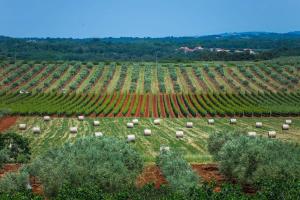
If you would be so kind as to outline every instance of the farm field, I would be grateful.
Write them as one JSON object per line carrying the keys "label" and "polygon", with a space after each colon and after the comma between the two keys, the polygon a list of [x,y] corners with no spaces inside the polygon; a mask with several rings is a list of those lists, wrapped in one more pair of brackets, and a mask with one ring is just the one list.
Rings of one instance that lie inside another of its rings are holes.
{"label": "farm field", "polygon": [[131,63],[127,62],[121,63],[113,62],[109,63],[87,62],[41,62],[19,61],[15,63],[4,61],[0,64],[0,86],[1,90],[0,97],[0,109],[9,109],[14,115],[45,115],[72,116],[82,114],[93,117],[154,117],[169,118],[223,116],[280,116],[285,115],[298,116],[300,112],[300,66],[300,59],[297,57],[288,59],[253,62],[215,62],[175,63]]}
{"label": "farm field", "polygon": [[300,65],[300,59],[298,57],[289,59],[254,62],[215,62],[173,63],[160,64],[150,63],[131,63],[127,62],[123,63],[73,62],[37,62],[20,61],[11,64],[5,60],[0,63],[0,85],[1,91],[17,92],[23,90],[30,92],[74,92],[87,94],[90,93],[112,93],[116,92],[144,94],[147,93],[157,94],[162,93],[182,93],[186,94],[193,93],[220,92],[262,92],[266,91],[275,92],[295,92],[299,91]]}
{"label": "farm field", "polygon": [[[30,145],[32,149],[32,158],[42,154],[47,150],[51,148],[60,146],[68,141],[74,141],[78,138],[90,135],[94,135],[94,132],[102,132],[104,136],[112,136],[126,140],[128,134],[134,134],[136,137],[136,141],[130,144],[140,152],[146,162],[151,163],[155,161],[155,158],[159,153],[161,146],[169,146],[171,149],[182,152],[187,161],[193,163],[209,163],[213,161],[207,149],[207,139],[212,132],[219,131],[229,131],[227,132],[237,131],[242,134],[246,134],[250,131],[255,131],[259,135],[266,137],[268,131],[275,130],[277,133],[277,138],[281,140],[288,141],[300,142],[300,117],[291,118],[293,123],[289,130],[283,131],[281,128],[286,118],[282,117],[270,118],[237,118],[237,125],[231,125],[228,118],[215,118],[215,125],[209,125],[206,118],[192,119],[161,119],[161,125],[154,125],[152,118],[139,118],[139,124],[131,128],[127,128],[125,124],[133,119],[131,118],[97,118],[100,122],[100,126],[93,126],[93,121],[96,118],[87,118],[83,121],[80,121],[76,118],[53,118],[50,122],[45,122],[42,117],[19,117],[15,125],[5,131],[8,132],[15,132],[30,139]],[[184,130],[184,137],[180,139],[175,138],[175,131]],[[31,131],[34,126],[38,126],[42,129],[40,134],[35,134]],[[28,126],[26,130],[18,130],[18,124],[25,122]],[[78,127],[78,134],[70,134],[69,128],[73,126]],[[144,136],[144,129],[151,129],[153,135],[149,136]],[[255,128],[255,122],[259,121],[263,123],[263,128]],[[194,124],[194,128],[186,128],[186,122],[190,121]]]}

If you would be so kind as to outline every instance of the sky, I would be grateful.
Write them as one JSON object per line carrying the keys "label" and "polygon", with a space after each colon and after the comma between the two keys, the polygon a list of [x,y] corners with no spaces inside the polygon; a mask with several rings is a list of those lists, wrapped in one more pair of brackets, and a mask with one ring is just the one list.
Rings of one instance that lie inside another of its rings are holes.
{"label": "sky", "polygon": [[300,0],[0,0],[0,35],[15,37],[49,37],[72,38],[107,37],[155,37],[178,36],[196,36],[232,32],[260,31],[273,32],[279,32],[300,31]]}

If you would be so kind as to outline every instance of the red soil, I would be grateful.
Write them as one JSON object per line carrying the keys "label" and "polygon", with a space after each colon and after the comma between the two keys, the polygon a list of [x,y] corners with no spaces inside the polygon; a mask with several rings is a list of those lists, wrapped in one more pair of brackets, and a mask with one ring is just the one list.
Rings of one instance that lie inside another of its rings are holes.
{"label": "red soil", "polygon": [[8,116],[10,117],[6,117],[0,118],[0,132],[4,131],[16,123],[17,117],[15,116]]}
{"label": "red soil", "polygon": [[163,99],[163,94],[159,94],[159,102],[161,110],[161,114],[160,112],[161,116],[159,116],[165,118],[166,116],[166,115]]}
{"label": "red soil", "polygon": [[178,114],[178,118],[183,118],[184,117],[182,113],[181,112],[180,108],[177,101],[176,94],[172,94],[171,98],[172,98],[175,105],[175,106],[179,112]]}
{"label": "red soil", "polygon": [[[189,111],[187,107],[184,102],[183,97],[183,95],[180,95],[179,97],[179,101],[181,101],[177,103],[181,103],[185,108],[188,112],[187,118],[188,117],[190,118],[193,117],[189,112]],[[191,103],[191,105],[192,105],[192,104]]]}
{"label": "red soil", "polygon": [[40,196],[44,195],[43,186],[42,188],[42,183],[39,181],[38,181],[36,177],[30,176],[30,184],[32,188],[32,192],[37,195],[42,195]]}
{"label": "red soil", "polygon": [[[207,182],[215,181],[217,185],[216,189],[214,190],[219,191],[220,189],[220,185],[225,182],[225,178],[219,173],[218,166],[215,164],[193,164],[191,165],[194,171]],[[157,188],[158,188],[162,185],[168,183],[157,165],[150,165],[145,167],[143,171],[138,177],[136,181],[136,186],[141,187],[148,183],[154,183],[156,187]]]}
{"label": "red soil", "polygon": [[133,97],[131,103],[130,101],[130,106],[127,113],[126,112],[126,117],[131,117],[131,112],[133,108],[136,98],[136,94],[133,94]]}
{"label": "red soil", "polygon": [[225,182],[225,180],[224,176],[221,175],[218,169],[218,168],[217,164],[192,164],[192,167],[193,169],[204,181],[209,182],[215,181],[216,185],[215,191],[220,191],[220,185]]}
{"label": "red soil", "polygon": [[191,100],[189,95],[186,95],[186,98],[190,105],[193,106],[193,107],[197,112],[195,117],[200,118],[198,117],[202,117],[201,116],[195,107]]}
{"label": "red soil", "polygon": [[166,101],[168,108],[170,116],[168,117],[174,118],[175,116],[175,115],[172,108],[169,97],[169,95],[165,94],[164,98],[166,98],[164,100]]}
{"label": "red soil", "polygon": [[[112,98],[108,104],[107,103],[107,107],[111,106],[115,100],[117,96],[117,92],[116,94],[115,92]],[[109,113],[105,116],[112,117],[113,117],[112,113]],[[105,109],[104,108],[104,110],[105,110]]]}
{"label": "red soil", "polygon": [[153,115],[154,118],[158,118],[157,103],[157,95],[153,95],[152,103]]}
{"label": "red soil", "polygon": [[149,102],[150,104],[149,100],[150,102],[149,94],[147,94],[145,111],[144,117],[149,117]]}
{"label": "red soil", "polygon": [[143,95],[139,95],[139,101],[137,109],[135,115],[135,117],[140,117],[140,112],[143,99]]}
{"label": "red soil", "polygon": [[120,111],[117,116],[118,117],[123,117],[122,110],[123,112],[124,107],[127,103],[129,101],[130,95],[131,94],[127,94],[121,109],[120,110]]}
{"label": "red soil", "polygon": [[[115,105],[113,106],[115,107],[120,104],[121,101],[123,97],[123,94],[120,94],[118,99]],[[114,117],[113,110],[115,109],[112,109],[111,113],[109,113],[108,117]]]}
{"label": "red soil", "polygon": [[146,166],[143,171],[138,177],[136,181],[136,186],[141,188],[142,187],[146,184],[150,183],[154,183],[156,188],[158,188],[162,185],[167,183],[166,179],[165,179],[160,170],[156,165],[148,165],[150,166]]}
{"label": "red soil", "polygon": [[0,178],[4,176],[6,174],[4,173],[14,172],[18,171],[21,166],[21,164],[5,164],[1,170],[0,168]]}

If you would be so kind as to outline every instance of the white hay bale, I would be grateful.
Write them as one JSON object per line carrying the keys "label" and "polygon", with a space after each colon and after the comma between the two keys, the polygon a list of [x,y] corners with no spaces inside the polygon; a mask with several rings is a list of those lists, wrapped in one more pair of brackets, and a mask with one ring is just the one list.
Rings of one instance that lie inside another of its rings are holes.
{"label": "white hay bale", "polygon": [[101,132],[95,132],[95,136],[98,137],[102,137],[103,135],[103,133]]}
{"label": "white hay bale", "polygon": [[214,124],[215,123],[214,119],[208,119],[208,124]]}
{"label": "white hay bale", "polygon": [[170,147],[168,146],[161,146],[160,148],[160,152],[166,151],[170,151]]}
{"label": "white hay bale", "polygon": [[40,127],[37,126],[32,128],[33,133],[40,133],[41,131]]}
{"label": "white hay bale", "polygon": [[134,124],[130,122],[128,123],[127,124],[127,128],[133,128],[134,126]]}
{"label": "white hay bale", "polygon": [[290,119],[286,119],[285,122],[285,124],[291,125],[292,124],[292,120]]}
{"label": "white hay bale", "polygon": [[193,122],[187,122],[186,125],[187,128],[193,128]]}
{"label": "white hay bale", "polygon": [[50,116],[45,116],[43,117],[44,121],[50,121],[51,117],[50,119]]}
{"label": "white hay bale", "polygon": [[100,122],[95,120],[94,122],[93,120],[93,125],[95,126],[99,126],[100,124]]}
{"label": "white hay bale", "polygon": [[160,119],[155,119],[154,122],[155,125],[160,125]]}
{"label": "white hay bale", "polygon": [[80,116],[78,116],[78,120],[82,121],[82,119],[83,121],[85,117],[82,115]]}
{"label": "white hay bale", "polygon": [[27,126],[26,124],[19,124],[19,129],[21,130],[25,130]]}
{"label": "white hay bale", "polygon": [[184,134],[183,131],[176,131],[176,138],[183,138]]}
{"label": "white hay bale", "polygon": [[136,125],[139,123],[139,120],[137,119],[133,119],[132,122],[135,126]]}
{"label": "white hay bale", "polygon": [[135,135],[127,135],[127,141],[130,142],[134,142],[135,140]]}
{"label": "white hay bale", "polygon": [[237,123],[237,119],[233,118],[230,119],[230,124],[236,124]]}
{"label": "white hay bale", "polygon": [[262,126],[262,122],[256,122],[256,128],[261,128]]}
{"label": "white hay bale", "polygon": [[268,133],[268,137],[271,138],[276,138],[276,131],[269,131]]}
{"label": "white hay bale", "polygon": [[253,137],[254,137],[258,134],[255,132],[248,132],[248,136]]}
{"label": "white hay bale", "polygon": [[283,124],[282,126],[282,130],[289,130],[289,125],[287,124]]}
{"label": "white hay bale", "polygon": [[150,129],[145,129],[144,132],[145,137],[146,136],[150,136],[152,133]]}
{"label": "white hay bale", "polygon": [[70,132],[73,133],[77,133],[78,131],[77,127],[70,127]]}

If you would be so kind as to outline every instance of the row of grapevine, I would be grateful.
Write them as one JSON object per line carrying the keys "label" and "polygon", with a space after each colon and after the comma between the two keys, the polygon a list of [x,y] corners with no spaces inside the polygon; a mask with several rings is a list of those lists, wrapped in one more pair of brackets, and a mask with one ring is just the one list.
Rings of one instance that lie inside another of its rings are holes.
{"label": "row of grapevine", "polygon": [[[168,117],[197,116],[205,116],[208,114],[212,116],[218,115],[223,116],[245,115],[250,116],[255,115],[259,116],[264,115],[268,116],[273,115],[300,115],[300,93],[273,93],[267,92],[249,93],[217,93],[195,94],[171,94],[153,95],[149,96],[150,101],[147,104],[147,95],[140,96],[133,94],[123,94],[119,93],[98,95],[94,94],[81,94],[71,93],[67,94],[57,93],[33,93],[29,94],[9,93],[2,92],[0,96],[0,108],[8,108],[15,114],[54,114],[70,116],[76,114],[84,113],[84,114],[109,116],[111,114],[116,117],[118,114],[134,116],[137,115],[145,116],[149,109],[151,116],[156,115],[156,105],[157,107],[157,115],[162,117],[163,113]],[[137,113],[137,109],[140,104],[140,113]],[[152,99],[156,101],[151,103]]]}

